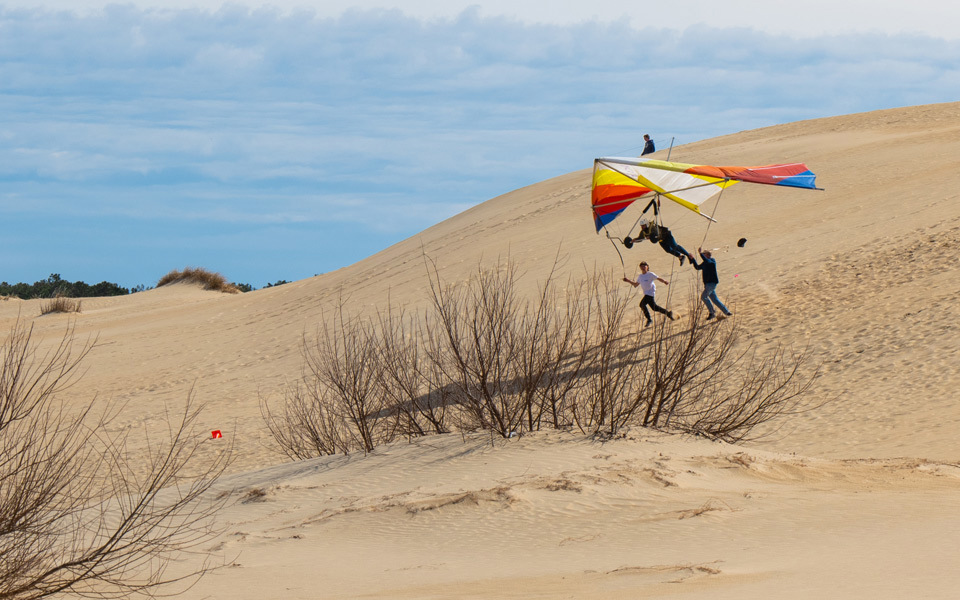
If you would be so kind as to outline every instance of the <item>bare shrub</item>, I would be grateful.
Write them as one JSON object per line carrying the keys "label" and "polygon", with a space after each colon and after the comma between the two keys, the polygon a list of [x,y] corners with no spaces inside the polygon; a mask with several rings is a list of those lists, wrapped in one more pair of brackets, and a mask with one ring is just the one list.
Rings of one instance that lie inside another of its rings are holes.
{"label": "bare shrub", "polygon": [[122,598],[138,592],[148,596],[177,582],[186,584],[209,568],[209,564],[188,573],[168,573],[170,562],[213,537],[212,516],[221,502],[205,500],[207,492],[228,464],[229,448],[197,468],[199,443],[192,441],[189,431],[199,412],[189,400],[182,414],[170,422],[169,441],[149,444],[144,460],[137,460],[128,452],[125,436],[109,434],[107,427],[113,411],[96,414],[94,402],[86,403],[79,412],[70,410],[59,397],[78,378],[80,361],[91,351],[92,343],[74,349],[72,328],[67,330],[59,345],[40,355],[31,341],[32,329],[16,323],[0,349],[0,510],[0,598],[22,600],[64,594],[101,598]]}
{"label": "bare shrub", "polygon": [[642,402],[644,409],[640,424],[647,427],[663,427],[668,425],[677,405],[685,398],[698,397],[698,392],[709,380],[705,375],[715,366],[723,362],[727,350],[737,339],[737,335],[720,335],[721,331],[735,333],[732,329],[724,329],[714,326],[703,327],[696,299],[692,297],[688,309],[692,317],[686,327],[668,328],[663,324],[654,330],[654,338],[645,350],[650,366],[648,383],[642,393],[646,396]]}
{"label": "bare shrub", "polygon": [[321,320],[313,340],[304,335],[301,348],[303,363],[300,381],[286,387],[280,408],[271,407],[269,398],[260,396],[261,413],[281,452],[294,460],[356,451],[371,452],[377,445],[394,440],[397,435],[417,436],[447,430],[444,421],[445,401],[437,401],[445,395],[433,393],[421,368],[419,345],[409,345],[402,320],[388,314],[378,315],[376,322],[349,315],[342,299],[330,319]]}
{"label": "bare shrub", "polygon": [[300,460],[340,453],[348,453],[351,449],[345,429],[346,424],[341,414],[334,412],[332,401],[314,377],[305,373],[299,382],[285,389],[283,402],[279,412],[275,412],[270,406],[268,398],[260,396],[261,413],[271,434],[280,447],[281,452],[291,459]]}
{"label": "bare shrub", "polygon": [[792,414],[820,406],[804,404],[806,397],[819,375],[819,366],[807,367],[809,360],[805,352],[789,353],[781,346],[762,358],[753,344],[742,339],[735,319],[709,324],[702,323],[695,299],[691,301],[691,319],[683,325],[661,321],[641,336],[635,325],[631,328],[619,301],[602,284],[593,295],[596,317],[591,335],[594,344],[590,346],[585,391],[575,402],[575,420],[582,430],[612,434],[629,425],[685,431],[733,442],[757,438],[758,428]]}
{"label": "bare shrub", "polygon": [[369,452],[377,445],[393,440],[396,433],[396,421],[394,407],[388,405],[380,383],[383,362],[379,354],[379,335],[373,323],[347,313],[345,309],[345,301],[341,300],[330,319],[322,320],[317,329],[315,340],[311,341],[304,337],[303,354],[305,369],[310,390],[317,385],[318,398],[327,404],[327,409],[342,419],[346,425],[342,430],[348,440],[347,447]]}
{"label": "bare shrub", "polygon": [[468,280],[452,285],[443,281],[435,264],[426,259],[430,288],[428,311],[411,315],[391,306],[368,321],[346,315],[342,300],[331,320],[320,323],[315,345],[304,342],[304,373],[296,389],[288,392],[282,413],[263,412],[272,433],[289,457],[298,458],[362,448],[367,451],[397,435],[413,437],[456,430],[488,430],[505,438],[546,427],[561,428],[575,426],[585,433],[613,435],[629,425],[689,431],[731,441],[747,440],[757,428],[804,408],[801,402],[819,375],[819,368],[808,369],[805,355],[778,350],[762,358],[749,341],[742,340],[735,320],[708,324],[702,322],[696,298],[691,299],[690,319],[683,322],[660,321],[642,330],[635,306],[636,295],[624,295],[619,276],[597,270],[557,286],[555,274],[559,260],[531,298],[520,295],[518,266],[510,260],[499,260],[489,269],[480,265]]}
{"label": "bare shrub", "polygon": [[224,276],[219,273],[212,272],[202,268],[195,268],[187,267],[182,271],[174,270],[166,274],[157,282],[156,287],[161,287],[168,284],[180,282],[195,283],[202,285],[204,290],[217,291],[227,293],[239,293],[240,291],[238,287],[228,281]]}
{"label": "bare shrub", "polygon": [[429,360],[430,348],[437,347],[420,315],[408,315],[401,310],[396,314],[390,308],[377,314],[378,384],[386,405],[396,411],[398,434],[408,437],[418,437],[434,433],[450,432],[447,417],[453,391],[438,378],[437,365]]}
{"label": "bare shrub", "polygon": [[588,282],[583,335],[587,342],[580,346],[583,364],[589,365],[583,372],[583,383],[575,400],[570,406],[573,420],[581,431],[614,433],[635,414],[636,405],[632,410],[623,406],[626,401],[637,405],[638,391],[646,389],[643,372],[647,364],[647,357],[639,355],[640,333],[637,320],[628,320],[632,297],[623,295],[616,280],[608,274],[594,272]]}
{"label": "bare shrub", "polygon": [[434,265],[430,278],[433,330],[441,334],[435,338],[439,343],[430,354],[437,371],[455,391],[455,397],[465,417],[464,426],[469,429],[489,429],[504,437],[539,427],[543,407],[537,402],[553,358],[549,346],[558,329],[554,296],[549,277],[534,302],[521,298],[517,291],[518,269],[511,260],[500,260],[492,269],[479,269],[468,282],[456,286],[444,285]]}
{"label": "bare shrub", "polygon": [[53,313],[77,313],[81,312],[81,301],[77,299],[56,295],[51,299],[41,304],[40,309],[41,315]]}
{"label": "bare shrub", "polygon": [[546,425],[556,428],[564,428],[573,425],[572,402],[583,385],[584,374],[588,367],[587,363],[590,341],[588,335],[592,318],[587,280],[576,281],[568,277],[561,298],[555,287],[549,290],[550,296],[546,298],[545,293],[552,285],[549,281],[541,287],[540,318],[546,319],[545,334],[539,341],[539,347],[529,350],[542,359],[539,376],[533,389],[534,397],[533,403],[538,413],[536,419],[530,418],[528,425],[530,430],[539,429],[546,418]]}
{"label": "bare shrub", "polygon": [[568,353],[575,348],[582,348],[583,337],[577,333],[582,322],[578,317],[578,311],[581,307],[581,288],[569,279],[565,288],[570,291],[561,302],[555,281],[555,273],[559,263],[558,256],[549,274],[539,286],[537,295],[532,301],[522,301],[517,329],[515,358],[512,371],[517,384],[518,400],[525,413],[521,430],[539,431],[545,414],[549,423],[557,427],[567,424],[568,419],[561,419],[565,397],[574,389],[582,364],[575,352],[573,361],[568,361]]}
{"label": "bare shrub", "polygon": [[739,345],[740,331],[734,321],[720,328],[703,328],[714,332],[709,349],[689,372],[689,377],[683,386],[684,394],[673,401],[669,425],[673,428],[710,436],[732,443],[762,438],[775,432],[783,417],[817,409],[829,400],[809,403],[808,395],[820,373],[821,364],[811,365],[806,350],[795,352],[778,345],[770,352],[760,356],[754,344]]}

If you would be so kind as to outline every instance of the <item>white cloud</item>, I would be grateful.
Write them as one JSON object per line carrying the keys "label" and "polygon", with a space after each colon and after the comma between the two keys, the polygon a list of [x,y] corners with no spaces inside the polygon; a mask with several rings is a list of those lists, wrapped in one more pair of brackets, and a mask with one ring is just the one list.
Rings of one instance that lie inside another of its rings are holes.
{"label": "white cloud", "polygon": [[165,0],[6,0],[0,7],[73,11],[85,14],[101,11],[110,6],[129,6],[157,11],[203,10],[210,11],[268,10],[283,13],[311,13],[323,18],[338,17],[347,12],[359,10],[396,10],[421,20],[453,19],[466,10],[474,10],[484,18],[505,17],[529,24],[535,23],[569,25],[593,21],[604,23],[625,22],[638,29],[650,26],[679,29],[694,25],[703,25],[716,28],[742,27],[782,35],[807,38],[828,34],[847,34],[877,32],[889,34],[918,33],[949,39],[959,39],[956,25],[960,20],[960,5],[950,0],[919,0],[878,4],[873,0],[808,0],[803,3],[781,3],[757,0],[726,0],[719,4],[714,0],[682,0],[670,3],[632,0],[607,0],[601,4],[578,0],[555,0],[545,5],[541,0]]}

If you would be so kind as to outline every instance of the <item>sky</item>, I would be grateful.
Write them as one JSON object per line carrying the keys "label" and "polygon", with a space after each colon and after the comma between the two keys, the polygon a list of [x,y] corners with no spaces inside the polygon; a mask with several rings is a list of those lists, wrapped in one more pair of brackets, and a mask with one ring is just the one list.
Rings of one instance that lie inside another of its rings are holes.
{"label": "sky", "polygon": [[33,283],[55,273],[67,280],[149,287],[173,268],[202,267],[257,288],[281,280],[296,280],[345,267],[492,197],[591,165],[596,156],[638,154],[646,132],[662,147],[798,120],[960,99],[960,3],[917,0],[883,7],[858,1],[788,3],[717,1],[496,2],[349,0],[249,2],[145,0],[114,4],[89,0],[0,1],[0,281]]}

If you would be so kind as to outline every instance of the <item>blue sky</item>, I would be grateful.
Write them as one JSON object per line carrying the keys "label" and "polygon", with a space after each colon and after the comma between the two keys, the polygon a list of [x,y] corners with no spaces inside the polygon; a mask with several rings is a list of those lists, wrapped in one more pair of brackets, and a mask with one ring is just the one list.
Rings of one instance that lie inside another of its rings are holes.
{"label": "blue sky", "polygon": [[269,6],[196,0],[139,1],[114,5],[82,0],[0,1],[0,280],[32,282],[58,272],[64,279],[151,286],[169,270],[197,265],[258,288],[280,279],[297,280],[348,265],[478,203],[520,187],[591,165],[594,156],[637,153],[646,131],[662,146],[797,120],[910,105],[960,100],[960,10],[953,3],[918,1],[879,12],[866,3],[807,2],[800,13],[765,2],[726,1],[721,15],[701,0],[668,4],[557,2],[546,15],[535,1],[491,2],[278,1]]}

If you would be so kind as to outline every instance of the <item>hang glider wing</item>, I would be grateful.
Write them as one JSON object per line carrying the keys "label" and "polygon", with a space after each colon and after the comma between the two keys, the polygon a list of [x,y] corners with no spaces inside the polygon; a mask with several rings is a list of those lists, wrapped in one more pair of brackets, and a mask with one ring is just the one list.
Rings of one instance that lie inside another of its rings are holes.
{"label": "hang glider wing", "polygon": [[656,193],[712,220],[701,212],[700,205],[719,194],[723,189],[741,181],[754,183],[811,189],[816,189],[815,176],[803,163],[783,164],[749,167],[720,167],[631,158],[599,158],[595,160],[591,198],[593,214],[597,231],[611,222],[628,206],[639,198]]}

